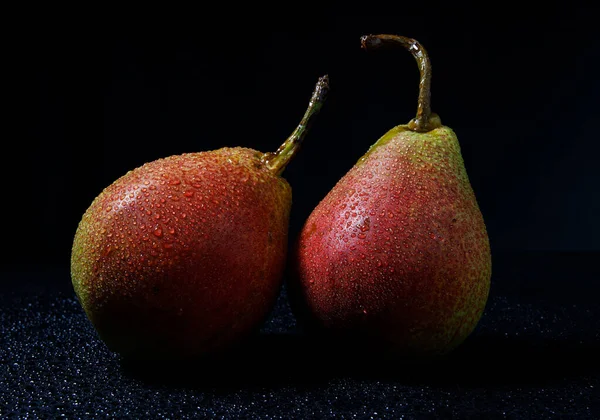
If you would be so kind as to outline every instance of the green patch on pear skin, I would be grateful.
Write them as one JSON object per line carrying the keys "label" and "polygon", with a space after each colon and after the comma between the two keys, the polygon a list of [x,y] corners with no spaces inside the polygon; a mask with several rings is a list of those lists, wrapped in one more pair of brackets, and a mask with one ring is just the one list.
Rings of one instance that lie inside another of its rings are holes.
{"label": "green patch on pear skin", "polygon": [[398,125],[387,132],[369,148],[367,152],[358,160],[357,166],[359,166],[374,152],[382,146],[387,144],[394,140],[402,139],[404,147],[408,146],[413,147],[422,152],[409,154],[407,157],[413,160],[420,158],[427,162],[434,164],[436,163],[436,153],[431,153],[431,151],[438,150],[444,150],[451,155],[456,156],[462,160],[460,146],[455,133],[451,128],[444,126],[435,129],[425,133],[415,132],[408,128],[408,125]]}
{"label": "green patch on pear skin", "polygon": [[[389,149],[394,149],[408,162],[416,168],[435,168],[441,165],[447,165],[458,169],[457,176],[462,182],[468,182],[468,176],[465,169],[460,146],[456,135],[450,127],[443,126],[424,133],[412,131],[407,125],[400,125],[391,129],[369,148],[367,152],[358,160],[356,166],[360,167],[368,160],[373,153],[378,152],[382,146],[389,145]],[[389,154],[389,150],[382,152]]]}
{"label": "green patch on pear skin", "polygon": [[408,131],[410,132],[407,125],[400,125],[391,129],[386,133],[382,137],[369,147],[368,151],[359,159],[356,165],[359,166],[377,149],[382,146],[386,144],[400,133]]}

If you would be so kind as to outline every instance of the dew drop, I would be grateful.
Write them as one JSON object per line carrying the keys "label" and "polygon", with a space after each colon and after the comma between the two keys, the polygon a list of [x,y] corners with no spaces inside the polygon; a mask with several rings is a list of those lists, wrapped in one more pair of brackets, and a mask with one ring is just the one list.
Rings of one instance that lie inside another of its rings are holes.
{"label": "dew drop", "polygon": [[364,219],[363,224],[359,228],[361,232],[365,232],[370,230],[370,218],[368,217]]}
{"label": "dew drop", "polygon": [[153,234],[157,237],[161,237],[163,233],[162,230],[163,229],[158,228],[154,230]]}

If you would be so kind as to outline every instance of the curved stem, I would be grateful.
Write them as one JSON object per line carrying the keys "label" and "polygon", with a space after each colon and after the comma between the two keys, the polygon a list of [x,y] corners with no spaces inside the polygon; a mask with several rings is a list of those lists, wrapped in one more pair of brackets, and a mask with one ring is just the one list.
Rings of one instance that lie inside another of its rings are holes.
{"label": "curved stem", "polygon": [[396,45],[399,44],[409,51],[414,57],[419,67],[420,75],[418,104],[416,117],[409,122],[408,128],[414,131],[421,132],[426,132],[442,126],[438,115],[431,112],[430,101],[431,69],[431,64],[427,53],[423,46],[415,39],[394,35],[381,34],[379,35],[366,35],[361,37],[361,45],[363,49],[376,48],[392,44]]}
{"label": "curved stem", "polygon": [[293,132],[279,148],[275,153],[265,153],[262,158],[263,163],[272,171],[277,175],[281,174],[291,159],[297,152],[303,140],[306,135],[311,124],[323,105],[329,89],[329,80],[328,75],[319,78],[314,90],[307,109],[302,119],[299,124]]}

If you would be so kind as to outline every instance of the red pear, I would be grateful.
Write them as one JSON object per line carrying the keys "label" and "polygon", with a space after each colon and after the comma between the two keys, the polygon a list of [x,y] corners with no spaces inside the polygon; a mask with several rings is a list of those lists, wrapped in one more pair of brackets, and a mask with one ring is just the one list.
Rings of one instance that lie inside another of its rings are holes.
{"label": "red pear", "polygon": [[474,329],[482,315],[488,296],[491,273],[491,252],[485,224],[467,175],[456,135],[451,128],[442,125],[439,117],[431,112],[429,106],[431,69],[426,51],[416,40],[392,35],[378,35],[362,37],[362,46],[369,49],[398,44],[408,49],[417,60],[421,74],[417,117],[405,125],[396,126],[381,137],[315,208],[302,229],[292,256],[295,274],[291,289],[296,314],[310,330],[346,338],[397,354],[424,356],[444,354],[459,345]]}
{"label": "red pear", "polygon": [[111,350],[129,358],[142,359],[177,359],[204,355],[226,349],[256,331],[272,308],[280,287],[287,252],[288,228],[291,203],[291,187],[280,174],[298,149],[309,125],[323,104],[328,88],[328,77],[319,79],[307,110],[298,127],[274,154],[239,147],[179,155],[153,161],[129,172],[101,192],[84,214],[75,234],[71,259],[72,283],[78,299],[94,327]]}

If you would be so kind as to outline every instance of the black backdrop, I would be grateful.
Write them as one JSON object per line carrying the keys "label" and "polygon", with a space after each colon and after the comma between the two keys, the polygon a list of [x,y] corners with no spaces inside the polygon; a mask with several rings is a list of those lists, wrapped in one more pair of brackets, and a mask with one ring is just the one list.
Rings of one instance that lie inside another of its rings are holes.
{"label": "black backdrop", "polygon": [[313,207],[379,136],[395,125],[407,122],[415,111],[419,73],[412,57],[403,50],[367,53],[360,49],[359,36],[370,33],[394,33],[416,38],[428,49],[433,65],[432,108],[458,135],[468,173],[482,209],[494,251],[533,250],[600,251],[598,151],[598,35],[592,10],[569,2],[527,12],[510,5],[396,5],[316,6],[307,3],[276,6],[213,4],[213,10],[185,11],[100,9],[26,10],[9,42],[11,55],[4,65],[15,72],[4,84],[17,95],[5,97],[11,110],[5,118],[3,177],[3,269],[35,270],[51,266],[66,274],[59,280],[67,283],[72,239],[81,215],[100,191],[121,175],[147,161],[174,154],[239,145],[265,151],[275,150],[299,122],[318,76],[328,73],[332,82],[329,98],[300,151],[283,174],[293,187],[292,239]]}
{"label": "black backdrop", "polygon": [[[162,3],[131,8],[86,2],[67,7],[26,4],[18,15],[4,7],[2,66],[2,153],[0,197],[0,415],[85,418],[98,413],[119,418],[189,417],[380,418],[561,417],[598,419],[598,390],[600,241],[598,160],[599,36],[597,12],[577,1],[541,3],[526,11],[526,3],[393,2],[336,3],[285,2],[269,5],[195,2],[195,10],[177,10]],[[413,369],[377,358],[359,358],[302,337],[283,293],[260,334],[236,356],[210,366],[150,366],[140,372],[122,363],[99,339],[75,299],[69,273],[71,242],[82,214],[102,189],[129,170],[163,156],[235,145],[274,151],[299,122],[318,76],[330,74],[331,93],[301,150],[283,173],[293,187],[292,241],[313,207],[381,134],[415,116],[419,73],[412,57],[405,50],[367,53],[358,47],[361,34],[394,33],[417,38],[430,53],[433,65],[432,107],[458,135],[467,169],[488,227],[493,257],[492,291],[477,332],[444,362]]]}

